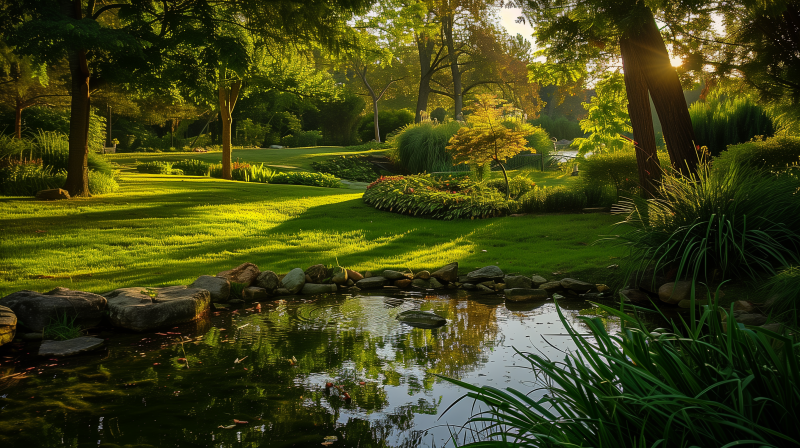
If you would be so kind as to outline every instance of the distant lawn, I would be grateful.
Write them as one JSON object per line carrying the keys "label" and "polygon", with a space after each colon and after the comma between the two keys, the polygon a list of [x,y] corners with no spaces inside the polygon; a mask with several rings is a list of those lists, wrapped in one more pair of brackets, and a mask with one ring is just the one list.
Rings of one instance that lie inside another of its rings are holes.
{"label": "distant lawn", "polygon": [[[363,204],[360,191],[299,186],[244,183],[185,176],[165,176],[125,173],[119,194],[59,202],[45,202],[24,198],[0,198],[0,296],[20,289],[47,290],[57,286],[101,292],[124,286],[153,286],[189,283],[201,274],[214,274],[247,261],[280,273],[318,263],[343,266],[377,271],[386,268],[434,269],[453,261],[460,261],[463,272],[489,264],[498,264],[505,272],[538,273],[553,279],[551,272],[558,271],[601,282],[608,273],[606,266],[617,263],[622,250],[609,244],[592,245],[602,235],[617,231],[610,226],[620,218],[601,214],[575,214],[528,216],[449,222],[410,217],[379,211]],[[326,148],[323,156],[321,147],[282,150],[244,150],[234,152],[234,157],[266,163],[303,165],[318,157],[330,157],[341,148]],[[126,154],[113,157],[130,161],[135,157],[174,160],[183,154]],[[214,158],[220,154],[192,154],[198,158]],[[291,150],[305,154],[300,157],[288,158]]]}
{"label": "distant lawn", "polygon": [[[262,163],[276,168],[281,171],[312,171],[311,162],[328,159],[336,156],[369,154],[378,155],[386,154],[386,150],[359,151],[348,150],[344,147],[307,147],[305,148],[295,148],[273,149],[263,148],[233,149],[231,159],[249,163]],[[134,168],[138,162],[161,161],[173,162],[181,160],[194,159],[205,161],[211,163],[221,163],[221,150],[207,153],[181,152],[149,153],[127,153],[111,154],[107,156],[109,160],[130,168]]]}

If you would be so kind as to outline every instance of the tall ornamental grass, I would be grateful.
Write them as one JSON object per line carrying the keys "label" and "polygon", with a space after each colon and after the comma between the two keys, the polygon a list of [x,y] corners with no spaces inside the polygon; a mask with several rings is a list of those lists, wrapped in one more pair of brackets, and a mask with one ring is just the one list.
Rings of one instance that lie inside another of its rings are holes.
{"label": "tall ornamental grass", "polygon": [[725,171],[737,166],[748,169],[759,169],[774,172],[783,171],[796,168],[800,162],[800,137],[792,136],[781,136],[751,141],[744,143],[730,146],[718,156],[713,159],[712,171]]}
{"label": "tall ornamental grass", "polygon": [[403,128],[392,140],[395,147],[394,157],[400,164],[406,172],[414,174],[448,171],[453,167],[453,160],[446,148],[451,137],[456,134],[461,125],[457,120],[440,124],[429,122],[411,124]]}
{"label": "tall ornamental grass", "polygon": [[622,448],[727,447],[740,446],[763,447],[800,446],[800,367],[798,363],[798,343],[791,337],[759,327],[750,328],[735,322],[721,307],[705,307],[694,322],[674,323],[671,329],[648,330],[639,319],[601,304],[599,309],[622,320],[623,328],[619,333],[609,335],[600,317],[578,317],[588,329],[579,331],[569,325],[559,307],[559,318],[576,347],[559,360],[550,359],[539,353],[518,352],[530,365],[538,391],[547,392],[540,398],[532,398],[528,392],[510,388],[481,387],[451,379],[447,380],[470,391],[461,399],[472,399],[480,405],[466,424],[479,430],[471,447],[607,447]]}
{"label": "tall ornamental grass", "polygon": [[746,142],[756,136],[772,136],[775,131],[773,122],[765,110],[748,97],[740,97],[730,98],[718,96],[707,100],[695,102],[689,107],[689,111],[695,135],[697,145],[707,146],[711,154],[716,156],[726,149],[728,145]]}

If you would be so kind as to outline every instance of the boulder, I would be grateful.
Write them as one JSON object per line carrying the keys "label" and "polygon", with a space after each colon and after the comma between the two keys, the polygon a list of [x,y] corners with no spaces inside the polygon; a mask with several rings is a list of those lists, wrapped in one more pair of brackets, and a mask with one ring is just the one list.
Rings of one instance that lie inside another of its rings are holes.
{"label": "boulder", "polygon": [[392,281],[405,279],[409,278],[408,274],[402,272],[391,270],[384,270],[382,276],[387,279]]}
{"label": "boulder", "polygon": [[303,270],[299,268],[296,268],[287,273],[285,277],[281,280],[280,287],[285,289],[289,291],[289,294],[295,294],[299,293],[302,289],[306,282],[306,276]]}
{"label": "boulder", "polygon": [[307,274],[305,274],[305,282],[308,283],[313,283],[311,276]]}
{"label": "boulder", "polygon": [[649,295],[637,289],[624,289],[619,291],[621,301],[627,303],[638,303],[645,304],[650,303],[651,300]]}
{"label": "boulder", "polygon": [[272,293],[276,290],[279,285],[280,281],[276,273],[272,271],[262,271],[258,276],[256,280],[255,286],[265,289],[268,293]]}
{"label": "boulder", "polygon": [[225,278],[206,275],[201,276],[190,285],[189,288],[196,288],[208,290],[212,302],[221,303],[226,303],[229,299],[231,287],[229,280]]}
{"label": "boulder", "polygon": [[288,296],[293,294],[288,290],[289,289],[284,288],[277,288],[275,292],[275,295],[280,296]]}
{"label": "boulder", "polygon": [[733,303],[733,310],[734,312],[738,311],[744,313],[751,313],[755,312],[755,306],[749,301],[740,300]]}
{"label": "boulder", "polygon": [[765,315],[757,313],[734,313],[735,320],[738,322],[748,326],[760,326],[765,324],[768,319]]}
{"label": "boulder", "polygon": [[489,265],[473,271],[467,274],[467,279],[471,281],[485,280],[490,279],[501,279],[505,276],[503,272],[498,266]]}
{"label": "boulder", "polygon": [[17,318],[13,311],[9,308],[4,306],[0,306],[0,346],[12,341],[16,334]]}
{"label": "boulder", "polygon": [[57,188],[55,189],[41,190],[36,194],[36,198],[42,200],[54,200],[69,199],[71,198],[67,190]]}
{"label": "boulder", "polygon": [[420,279],[427,280],[431,278],[431,274],[428,270],[424,270],[415,274],[414,279]]}
{"label": "boulder", "polygon": [[504,283],[498,283],[496,284],[495,285],[495,290],[499,292],[501,292],[505,290],[506,288],[506,284]]}
{"label": "boulder", "polygon": [[404,278],[406,279],[396,280],[393,283],[393,285],[399,288],[404,289],[410,287],[412,283],[412,279]]}
{"label": "boulder", "polygon": [[480,285],[482,285],[486,287],[494,290],[496,285],[494,281],[490,280],[489,281],[485,281],[480,283]]}
{"label": "boulder", "polygon": [[265,288],[257,287],[247,287],[242,290],[242,299],[246,302],[260,301],[264,301],[269,300],[270,296],[268,292]]}
{"label": "boulder", "polygon": [[431,288],[430,281],[431,280],[419,279],[414,279],[412,282],[412,286],[423,289],[429,289]]}
{"label": "boulder", "polygon": [[784,329],[784,325],[782,323],[776,322],[772,322],[772,323],[761,325],[761,328],[775,333],[782,334]]}
{"label": "boulder", "polygon": [[539,288],[540,289],[550,292],[556,291],[562,289],[562,284],[558,281],[554,281],[550,282],[547,282],[540,285]]}
{"label": "boulder", "polygon": [[458,280],[458,262],[454,262],[447,265],[437,270],[431,274],[432,277],[446,283],[455,282]]}
{"label": "boulder", "polygon": [[396,318],[396,319],[410,326],[422,328],[436,328],[444,325],[448,322],[445,318],[429,311],[411,310],[410,310],[399,313]]}
{"label": "boulder", "polygon": [[444,288],[444,285],[435,278],[431,278],[429,281],[429,284],[431,288],[436,289],[440,289]]}
{"label": "boulder", "polygon": [[601,293],[607,292],[611,290],[611,288],[604,284],[597,284],[596,287],[597,291]]}
{"label": "boulder", "polygon": [[464,283],[460,286],[464,289],[467,290],[473,290],[477,289],[475,284],[469,283]]}
{"label": "boulder", "polygon": [[101,347],[105,343],[103,339],[92,336],[85,336],[62,341],[46,340],[41,343],[38,353],[39,356],[54,356],[61,357],[74,355]]}
{"label": "boulder", "polygon": [[306,283],[303,287],[301,291],[302,295],[311,295],[331,293],[337,293],[338,289],[337,285],[333,284]]}
{"label": "boulder", "polygon": [[356,271],[351,271],[353,270],[346,269],[348,279],[352,279],[355,283],[356,282],[364,278],[365,278],[365,276]]}
{"label": "boulder", "polygon": [[506,301],[519,302],[541,300],[546,300],[548,297],[548,292],[542,289],[522,288],[510,288],[504,290]]}
{"label": "boulder", "polygon": [[260,272],[258,267],[251,263],[244,263],[231,270],[221,272],[216,275],[217,277],[224,278],[232,282],[244,284],[248,286],[252,285],[258,277]]}
{"label": "boulder", "polygon": [[547,283],[547,281],[544,277],[537,275],[535,275],[531,277],[532,285],[537,288],[541,286],[542,284]]}
{"label": "boulder", "polygon": [[692,281],[679,281],[677,282],[669,282],[664,284],[659,287],[658,292],[659,299],[663,302],[670,304],[677,304],[681,301],[690,299],[692,285]]}
{"label": "boulder", "polygon": [[356,282],[356,286],[362,290],[367,289],[377,289],[382,287],[388,284],[388,280],[386,278],[378,276],[379,277],[368,277]]}
{"label": "boulder", "polygon": [[497,292],[492,288],[486,286],[482,284],[478,284],[477,286],[476,284],[476,289],[479,293],[484,294],[493,294]]}
{"label": "boulder", "polygon": [[334,273],[332,277],[332,282],[339,285],[347,284],[349,279],[348,274],[348,270],[339,268],[334,268]]}
{"label": "boulder", "polygon": [[571,278],[565,278],[560,281],[561,286],[565,289],[572,291],[579,292],[587,292],[595,287],[595,285],[590,283]]}
{"label": "boulder", "polygon": [[145,293],[144,288],[124,288],[113,291],[104,295],[108,300],[109,319],[114,326],[135,331],[146,331],[196,320],[206,314],[210,306],[210,295],[207,290],[182,286],[175,286],[154,289],[152,296]]}
{"label": "boulder", "polygon": [[66,288],[58,287],[46,293],[40,293],[33,291],[19,291],[0,299],[0,305],[10,308],[15,314],[19,324],[24,326],[33,332],[42,332],[45,326],[52,322],[65,318],[74,319],[74,324],[83,328],[91,328],[97,326],[101,321],[107,306],[107,302],[105,298],[99,295],[87,292],[75,291]]}
{"label": "boulder", "polygon": [[531,289],[533,285],[532,280],[527,277],[519,275],[506,275],[504,279],[505,287],[509,289],[521,288],[522,289]]}
{"label": "boulder", "polygon": [[369,278],[374,276],[374,274],[370,271],[365,271],[362,277],[365,278]]}
{"label": "boulder", "polygon": [[321,264],[317,264],[308,268],[305,273],[310,279],[311,283],[322,283],[326,278],[330,277],[329,269],[325,265]]}
{"label": "boulder", "polygon": [[346,283],[347,288],[348,287],[352,287],[355,286],[355,282],[351,279],[348,279]]}

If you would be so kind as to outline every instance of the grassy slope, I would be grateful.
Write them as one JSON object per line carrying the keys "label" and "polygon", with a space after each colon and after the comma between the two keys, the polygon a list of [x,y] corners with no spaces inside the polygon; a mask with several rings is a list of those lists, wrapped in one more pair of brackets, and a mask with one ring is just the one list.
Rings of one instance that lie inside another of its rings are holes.
{"label": "grassy slope", "polygon": [[489,264],[498,264],[504,271],[546,274],[558,270],[599,281],[622,250],[606,245],[592,246],[599,236],[613,231],[610,225],[619,218],[606,215],[549,215],[449,222],[410,217],[378,211],[363,204],[360,191],[284,185],[251,184],[196,177],[124,174],[120,193],[92,198],[58,202],[46,202],[17,198],[0,198],[0,296],[19,289],[48,290],[57,286],[101,292],[124,286],[152,286],[187,283],[202,274],[214,274],[247,261],[281,273],[295,267],[305,268],[316,263],[339,264],[357,269],[410,268],[414,270],[437,268],[451,261],[460,261],[463,271]]}

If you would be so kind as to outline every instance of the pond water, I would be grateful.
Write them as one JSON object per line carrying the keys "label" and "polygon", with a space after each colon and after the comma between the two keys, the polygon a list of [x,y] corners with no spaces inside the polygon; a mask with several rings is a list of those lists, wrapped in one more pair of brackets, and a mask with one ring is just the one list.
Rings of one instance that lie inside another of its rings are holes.
{"label": "pond water", "polygon": [[[514,350],[536,351],[560,360],[572,345],[561,324],[553,302],[508,306],[500,299],[467,298],[463,293],[450,295],[399,294],[389,299],[383,295],[333,296],[316,299],[262,303],[260,312],[254,308],[214,313],[210,319],[157,333],[135,334],[101,333],[107,340],[104,350],[71,358],[43,359],[35,357],[37,343],[15,343],[0,349],[0,378],[31,368],[25,378],[0,379],[0,447],[285,447],[294,446],[383,447],[452,446],[450,434],[459,434],[460,441],[469,435],[459,428],[473,411],[472,401],[464,400],[444,413],[465,391],[436,375],[455,378],[475,384],[531,390],[536,386],[529,364]],[[449,324],[437,329],[413,328],[394,319],[399,312],[416,308],[435,312],[447,318]],[[569,321],[580,330],[585,329],[576,317],[581,314],[597,314],[597,310],[582,300],[560,302]],[[346,402],[337,389],[326,389],[328,381],[342,387],[352,398]],[[619,325],[614,319],[603,318],[612,332]]]}

